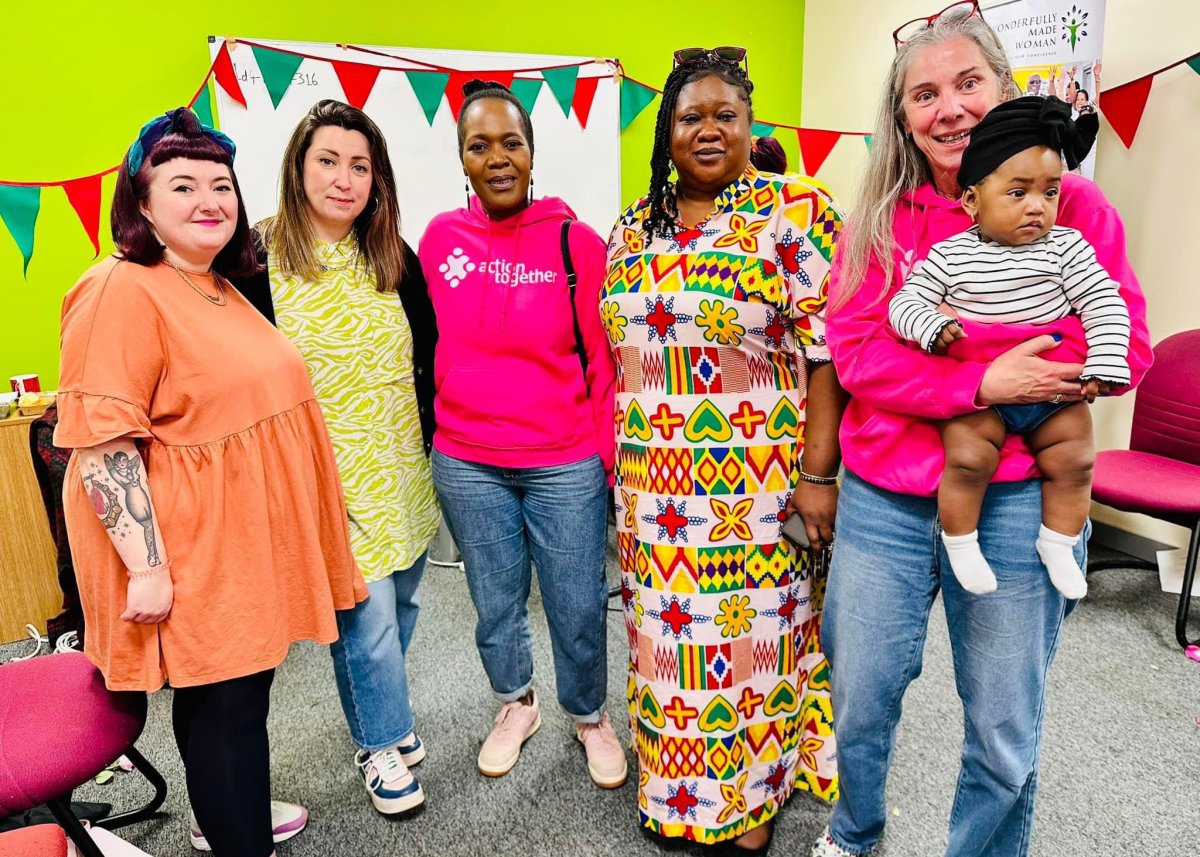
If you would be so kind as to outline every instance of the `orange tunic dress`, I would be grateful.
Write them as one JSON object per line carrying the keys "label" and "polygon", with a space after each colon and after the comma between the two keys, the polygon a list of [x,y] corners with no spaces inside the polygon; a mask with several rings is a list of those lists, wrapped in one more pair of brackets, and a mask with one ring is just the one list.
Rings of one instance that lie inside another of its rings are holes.
{"label": "orange tunic dress", "polygon": [[[66,470],[64,508],[87,629],[85,650],[113,690],[156,690],[166,682],[175,687],[198,686],[278,667],[292,642],[306,638],[327,644],[338,637],[333,611],[350,607],[368,595],[349,548],[346,509],[329,439],[301,354],[232,287],[223,306],[204,300],[167,264],[149,267],[109,258],[90,269],[64,298],[57,446],[80,449],[124,437],[135,439],[141,449],[174,585],[174,602],[168,618],[159,624],[136,624],[119,619],[126,603],[127,571],[98,516],[75,454]],[[198,286],[215,295],[213,278],[188,273]]]}

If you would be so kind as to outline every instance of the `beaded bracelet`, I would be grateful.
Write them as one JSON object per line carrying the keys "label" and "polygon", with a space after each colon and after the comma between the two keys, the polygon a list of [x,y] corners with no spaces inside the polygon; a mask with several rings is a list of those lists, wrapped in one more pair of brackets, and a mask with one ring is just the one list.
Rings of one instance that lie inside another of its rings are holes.
{"label": "beaded bracelet", "polygon": [[811,475],[800,469],[799,478],[803,481],[818,485],[836,485],[838,481],[838,477],[826,477]]}

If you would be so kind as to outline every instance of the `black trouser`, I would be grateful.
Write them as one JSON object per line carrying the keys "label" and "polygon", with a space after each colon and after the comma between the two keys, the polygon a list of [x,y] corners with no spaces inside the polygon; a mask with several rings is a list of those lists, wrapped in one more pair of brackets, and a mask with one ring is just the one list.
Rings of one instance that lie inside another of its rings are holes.
{"label": "black trouser", "polygon": [[217,857],[269,857],[274,851],[270,806],[271,797],[267,722],[270,689],[274,676],[274,669],[240,678],[174,690],[173,724],[176,741],[185,766],[189,798],[199,826]]}

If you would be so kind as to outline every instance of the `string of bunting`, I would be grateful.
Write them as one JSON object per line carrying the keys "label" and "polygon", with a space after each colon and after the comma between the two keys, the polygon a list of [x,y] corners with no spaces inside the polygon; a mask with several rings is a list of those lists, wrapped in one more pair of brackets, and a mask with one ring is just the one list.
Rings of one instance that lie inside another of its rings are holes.
{"label": "string of bunting", "polygon": [[[618,60],[598,59],[550,67],[464,70],[435,65],[422,60],[348,44],[337,45],[348,53],[401,62],[402,66],[331,58],[266,45],[248,40],[225,39],[188,104],[204,123],[215,126],[212,99],[213,83],[244,108],[248,104],[239,80],[250,80],[249,72],[236,70],[230,51],[239,45],[250,47],[273,106],[277,108],[306,59],[330,64],[349,103],[362,110],[382,72],[404,73],[430,126],[444,99],[455,122],[463,102],[461,85],[472,78],[495,81],[507,85],[530,112],[544,88],[550,92],[566,118],[573,114],[586,129],[600,76],[580,76],[581,68],[599,63],[608,65],[620,87],[620,131],[624,131],[663,91],[627,75]],[[83,228],[97,256],[100,251],[99,229],[103,178],[119,169],[115,166],[92,174],[69,179],[25,182],[0,180],[0,218],[22,254],[25,275],[34,251],[34,236],[43,188],[61,187]],[[1155,77],[1185,63],[1200,75],[1200,52],[1102,93],[1104,115],[1127,148],[1132,145]],[[873,138],[866,132],[825,129],[756,120],[751,129],[754,136],[772,136],[781,128],[795,132],[805,173],[815,176],[842,137],[861,137],[869,149]]]}

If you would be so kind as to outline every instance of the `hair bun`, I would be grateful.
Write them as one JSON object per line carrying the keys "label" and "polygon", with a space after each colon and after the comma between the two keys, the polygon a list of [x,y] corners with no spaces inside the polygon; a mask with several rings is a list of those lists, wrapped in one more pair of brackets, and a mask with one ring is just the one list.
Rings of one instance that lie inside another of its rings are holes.
{"label": "hair bun", "polygon": [[464,96],[470,96],[476,93],[492,90],[498,91],[509,92],[509,88],[498,82],[494,81],[487,81],[479,79],[473,79],[462,84],[462,92]]}

